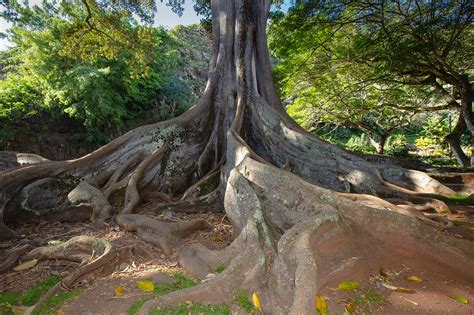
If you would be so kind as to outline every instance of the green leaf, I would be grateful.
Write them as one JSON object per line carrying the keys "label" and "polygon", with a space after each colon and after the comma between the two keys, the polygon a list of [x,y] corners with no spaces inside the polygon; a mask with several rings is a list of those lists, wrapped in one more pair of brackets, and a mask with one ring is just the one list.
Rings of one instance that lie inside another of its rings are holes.
{"label": "green leaf", "polygon": [[339,285],[337,289],[333,289],[331,290],[336,290],[351,291],[359,288],[360,284],[358,282],[350,281],[345,281],[347,282],[343,282],[339,283]]}
{"label": "green leaf", "polygon": [[469,301],[465,297],[457,295],[453,295],[449,296],[449,297],[463,304],[469,304]]}
{"label": "green leaf", "polygon": [[137,285],[140,290],[144,292],[152,292],[154,289],[154,284],[152,281],[148,280],[142,280],[137,282]]}

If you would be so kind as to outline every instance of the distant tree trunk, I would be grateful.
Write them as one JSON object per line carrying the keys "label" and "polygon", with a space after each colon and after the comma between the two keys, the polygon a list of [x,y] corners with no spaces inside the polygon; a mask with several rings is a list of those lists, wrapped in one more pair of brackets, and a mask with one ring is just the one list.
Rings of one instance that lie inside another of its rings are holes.
{"label": "distant tree trunk", "polygon": [[384,132],[378,134],[379,138],[380,139],[376,139],[371,131],[370,133],[367,133],[369,140],[371,144],[375,149],[377,154],[383,155],[385,151],[384,152],[384,148],[389,134],[390,133]]}
{"label": "distant tree trunk", "polygon": [[445,138],[449,145],[451,151],[454,155],[459,164],[464,167],[469,167],[471,164],[470,160],[463,151],[461,147],[461,137],[467,129],[462,113],[460,113],[458,120],[454,128],[449,135]]}

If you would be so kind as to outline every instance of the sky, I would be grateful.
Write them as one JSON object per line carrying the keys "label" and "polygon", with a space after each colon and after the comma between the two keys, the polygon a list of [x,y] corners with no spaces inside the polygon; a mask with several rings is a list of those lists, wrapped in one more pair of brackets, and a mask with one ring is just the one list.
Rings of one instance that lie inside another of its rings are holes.
{"label": "sky", "polygon": [[[155,25],[162,25],[171,28],[177,25],[188,25],[196,23],[200,20],[193,9],[193,1],[186,1],[184,6],[185,10],[181,17],[172,12],[170,8],[166,6],[164,2],[156,1],[157,5],[157,11],[155,14]],[[0,17],[0,32],[5,32],[9,25],[4,19]],[[11,43],[6,39],[0,39],[0,50],[5,50]],[[29,0],[30,5],[34,5],[39,4],[43,1],[39,0]]]}

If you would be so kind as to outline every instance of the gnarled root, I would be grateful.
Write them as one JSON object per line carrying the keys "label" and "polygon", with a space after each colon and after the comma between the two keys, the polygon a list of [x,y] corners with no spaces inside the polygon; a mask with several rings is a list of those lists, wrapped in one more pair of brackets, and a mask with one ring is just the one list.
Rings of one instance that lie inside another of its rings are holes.
{"label": "gnarled root", "polygon": [[102,239],[85,236],[79,236],[72,238],[63,244],[52,247],[41,247],[33,250],[22,258],[26,260],[35,259],[63,259],[80,262],[79,268],[77,268],[44,294],[36,304],[30,308],[28,313],[32,314],[50,298],[63,289],[70,289],[77,280],[88,273],[93,271],[111,261],[116,255],[115,251],[111,243]]}
{"label": "gnarled root", "polygon": [[112,211],[112,207],[111,206],[101,191],[95,187],[86,182],[81,182],[77,187],[68,194],[68,198],[71,203],[77,205],[88,205],[92,207],[93,211],[92,218],[98,226],[102,226],[104,222],[110,215]]}
{"label": "gnarled root", "polygon": [[[342,195],[312,185],[291,174],[257,162],[247,157],[230,173],[225,198],[226,212],[234,227],[240,234],[228,248],[218,251],[212,251],[199,244],[191,244],[179,253],[179,264],[191,273],[203,279],[218,266],[226,266],[225,271],[198,286],[173,293],[156,300],[148,301],[143,307],[140,314],[147,314],[150,309],[166,305],[184,303],[189,300],[212,303],[232,303],[239,289],[244,289],[248,292],[257,291],[265,314],[316,314],[314,303],[316,294],[328,286],[335,286],[349,276],[367,277],[377,272],[381,265],[388,266],[402,263],[473,278],[466,271],[466,266],[474,266],[474,248],[469,242],[444,235],[411,215],[397,210],[395,205],[386,202],[386,207],[374,208],[383,204],[369,199],[371,208],[352,201],[349,195]],[[331,310],[343,312],[340,305],[330,305]],[[461,263],[454,266],[450,263],[455,256]],[[430,260],[430,266],[420,265],[420,256],[423,262]]]}
{"label": "gnarled root", "polygon": [[168,256],[172,254],[173,247],[182,239],[195,231],[203,229],[209,229],[210,225],[205,220],[201,219],[185,222],[168,222],[152,219],[144,215],[136,214],[121,214],[116,217],[116,222],[126,230],[137,232],[138,236],[145,241],[157,246]]}

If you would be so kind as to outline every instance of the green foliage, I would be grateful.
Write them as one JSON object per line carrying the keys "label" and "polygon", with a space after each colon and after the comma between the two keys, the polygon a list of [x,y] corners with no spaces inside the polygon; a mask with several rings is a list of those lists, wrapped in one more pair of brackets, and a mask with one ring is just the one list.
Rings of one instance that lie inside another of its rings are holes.
{"label": "green foliage", "polygon": [[[467,14],[469,5],[464,1],[444,3],[438,2],[430,4],[426,2],[415,5],[405,1],[392,1],[383,5],[357,1],[341,3],[322,1],[300,1],[285,13],[277,12],[272,14],[269,29],[269,46],[277,62],[274,71],[280,93],[288,105],[287,112],[303,127],[311,130],[322,124],[335,125],[363,131],[374,142],[380,143],[380,139],[392,133],[402,133],[415,124],[424,125],[422,112],[444,109],[447,103],[432,86],[437,82],[446,89],[454,91],[454,98],[459,98],[458,84],[453,78],[458,78],[467,73],[472,80],[473,41],[474,31],[472,25],[473,15]],[[367,152],[374,150],[366,147],[368,141],[354,138],[349,144],[356,150]],[[401,145],[387,148],[388,153],[405,157],[409,152]],[[441,136],[423,135],[434,144],[441,145],[444,140]],[[420,143],[426,144],[427,139],[419,139]]]}
{"label": "green foliage", "polygon": [[183,304],[179,306],[171,306],[158,309],[151,310],[150,314],[157,315],[197,315],[201,314],[216,315],[230,315],[231,313],[229,308],[225,305],[219,305],[221,304],[213,305],[205,305],[198,303],[194,304]]}
{"label": "green foliage", "polygon": [[246,312],[250,312],[253,311],[254,307],[254,306],[250,298],[250,294],[245,290],[244,289],[240,289],[237,293],[235,297],[235,301],[238,305],[242,307],[242,309],[246,311]]}
{"label": "green foliage", "polygon": [[385,147],[385,151],[387,154],[399,157],[408,157],[409,153],[407,148],[408,140],[406,135],[401,133],[391,135],[387,140]]}
{"label": "green foliage", "polygon": [[[184,27],[179,31],[169,31],[140,24],[130,12],[124,9],[123,5],[105,3],[88,0],[81,4],[66,2],[45,2],[40,6],[29,7],[14,1],[3,4],[9,11],[1,16],[9,18],[13,25],[8,31],[9,39],[16,44],[6,52],[2,61],[4,74],[0,79],[0,121],[2,125],[0,132],[5,136],[11,133],[12,127],[25,117],[45,110],[53,116],[66,114],[84,123],[88,133],[81,138],[88,142],[101,143],[108,140],[99,135],[103,129],[124,129],[124,122],[141,116],[148,119],[152,116],[156,120],[166,119],[181,114],[196,101],[195,91],[201,89],[205,82],[195,80],[188,85],[187,77],[176,73],[175,69],[188,65],[190,56],[179,50],[189,46],[188,50],[203,49],[207,41],[195,34],[199,26]],[[150,111],[159,111],[159,115],[150,115]],[[186,37],[176,36],[186,32]]]}
{"label": "green foliage", "polygon": [[366,134],[365,135],[364,133],[359,136],[352,136],[348,141],[345,146],[350,150],[358,152],[367,153],[373,153],[375,152]]}

